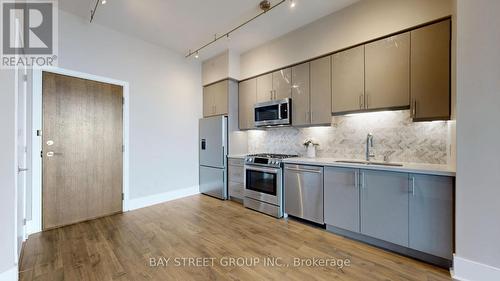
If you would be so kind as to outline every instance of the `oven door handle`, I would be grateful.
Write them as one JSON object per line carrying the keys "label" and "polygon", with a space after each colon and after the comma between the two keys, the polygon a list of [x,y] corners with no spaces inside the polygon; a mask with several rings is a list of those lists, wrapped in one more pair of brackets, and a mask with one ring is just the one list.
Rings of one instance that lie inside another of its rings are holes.
{"label": "oven door handle", "polygon": [[280,169],[269,168],[253,166],[245,165],[245,170],[257,171],[260,172],[266,172],[270,173],[277,174],[279,173]]}

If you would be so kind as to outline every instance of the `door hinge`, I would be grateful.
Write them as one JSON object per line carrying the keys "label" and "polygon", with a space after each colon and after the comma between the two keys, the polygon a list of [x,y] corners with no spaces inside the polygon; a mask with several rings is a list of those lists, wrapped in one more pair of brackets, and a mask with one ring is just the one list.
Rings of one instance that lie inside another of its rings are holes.
{"label": "door hinge", "polygon": [[42,136],[42,131],[41,130],[37,130],[36,133],[37,136]]}

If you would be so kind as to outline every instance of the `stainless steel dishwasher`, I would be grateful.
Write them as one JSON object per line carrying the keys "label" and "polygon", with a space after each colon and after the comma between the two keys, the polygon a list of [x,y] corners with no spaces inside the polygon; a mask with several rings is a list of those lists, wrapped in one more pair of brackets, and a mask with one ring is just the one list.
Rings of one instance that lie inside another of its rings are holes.
{"label": "stainless steel dishwasher", "polygon": [[284,205],[285,213],[300,218],[320,224],[324,224],[324,204],[323,199],[324,193],[323,185],[324,181],[323,176],[323,167],[304,165],[285,164],[284,175]]}

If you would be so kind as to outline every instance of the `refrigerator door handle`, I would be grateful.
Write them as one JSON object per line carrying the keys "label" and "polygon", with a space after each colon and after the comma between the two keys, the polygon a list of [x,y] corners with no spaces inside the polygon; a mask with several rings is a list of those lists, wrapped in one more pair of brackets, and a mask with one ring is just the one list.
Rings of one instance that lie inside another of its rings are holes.
{"label": "refrigerator door handle", "polygon": [[206,139],[201,139],[201,150],[206,150]]}

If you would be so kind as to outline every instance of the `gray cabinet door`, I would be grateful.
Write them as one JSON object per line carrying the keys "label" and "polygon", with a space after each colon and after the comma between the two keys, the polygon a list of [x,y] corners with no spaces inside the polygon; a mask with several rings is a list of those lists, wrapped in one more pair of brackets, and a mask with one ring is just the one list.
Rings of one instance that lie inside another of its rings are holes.
{"label": "gray cabinet door", "polygon": [[410,106],[410,33],[408,32],[376,41],[365,45],[365,108],[370,109],[402,108]]}
{"label": "gray cabinet door", "polygon": [[239,83],[239,99],[238,97],[239,105],[239,127],[241,130],[254,128],[254,106],[256,102],[256,78],[250,79]]}
{"label": "gray cabinet door", "polygon": [[213,97],[215,109],[215,115],[227,115],[228,113],[228,98],[229,84],[229,80],[224,80],[213,85]]}
{"label": "gray cabinet door", "polygon": [[292,121],[294,126],[298,126],[309,125],[311,116],[310,111],[310,63],[305,63],[292,67],[292,81],[293,85],[292,90]]}
{"label": "gray cabinet door", "polygon": [[449,177],[425,175],[410,175],[410,187],[411,191],[409,204],[409,247],[413,249],[451,260],[453,251],[453,230],[454,226],[453,221],[453,190],[454,182],[453,178]]}
{"label": "gray cabinet door", "polygon": [[310,99],[311,123],[312,125],[331,124],[331,114],[332,110],[331,105],[332,94],[331,81],[331,56],[315,60],[310,62]]}
{"label": "gray cabinet door", "polygon": [[203,117],[207,117],[215,115],[214,100],[214,89],[211,84],[210,86],[205,86],[203,89]]}
{"label": "gray cabinet door", "polygon": [[355,232],[360,232],[359,193],[359,184],[358,186],[359,173],[359,169],[330,167],[325,167],[324,190],[324,209],[325,223],[337,227]]}
{"label": "gray cabinet door", "polygon": [[446,120],[450,118],[450,46],[451,36],[450,32],[451,26],[450,20],[446,20],[438,23],[411,31],[411,97],[412,115],[415,121],[436,120],[442,119]]}
{"label": "gray cabinet door", "polygon": [[360,180],[361,192],[361,233],[402,246],[408,247],[408,232],[409,224],[408,220],[409,206],[409,187],[408,174],[391,172],[366,170],[361,170]]}
{"label": "gray cabinet door", "polygon": [[274,98],[273,83],[273,75],[274,74],[270,73],[268,74],[259,76],[256,78],[257,82],[257,103],[259,103],[273,100]]}
{"label": "gray cabinet door", "polygon": [[292,84],[291,73],[291,68],[286,68],[278,71],[273,72],[272,77],[273,95],[273,99],[276,100],[288,98],[292,97],[291,96],[291,88]]}
{"label": "gray cabinet door", "polygon": [[364,46],[360,46],[337,53],[332,56],[333,61],[332,64],[332,113],[336,114],[344,112],[356,111],[364,109]]}

